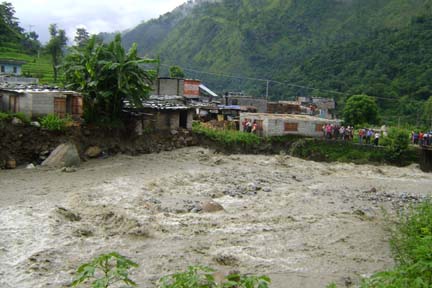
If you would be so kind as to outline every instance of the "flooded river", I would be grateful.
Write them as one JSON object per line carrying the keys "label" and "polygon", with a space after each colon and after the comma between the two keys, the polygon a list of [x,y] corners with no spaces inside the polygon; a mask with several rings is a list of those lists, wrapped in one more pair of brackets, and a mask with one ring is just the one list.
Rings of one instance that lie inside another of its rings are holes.
{"label": "flooded river", "polygon": [[[132,259],[140,265],[130,276],[142,287],[156,287],[156,281],[162,276],[185,269],[189,265],[207,265],[223,272],[236,270],[243,273],[268,274],[273,280],[271,287],[324,287],[332,281],[343,286],[357,283],[361,277],[393,266],[388,241],[383,210],[392,218],[397,210],[411,202],[420,201],[432,193],[432,174],[423,173],[416,166],[400,167],[311,162],[284,155],[220,155],[204,148],[192,147],[168,152],[131,157],[122,155],[85,162],[76,172],[66,173],[59,170],[31,169],[1,170],[0,178],[0,287],[11,288],[68,287],[73,278],[73,273],[80,264],[102,253],[116,251]],[[223,211],[208,213],[199,209],[205,201],[214,201],[223,206]]]}

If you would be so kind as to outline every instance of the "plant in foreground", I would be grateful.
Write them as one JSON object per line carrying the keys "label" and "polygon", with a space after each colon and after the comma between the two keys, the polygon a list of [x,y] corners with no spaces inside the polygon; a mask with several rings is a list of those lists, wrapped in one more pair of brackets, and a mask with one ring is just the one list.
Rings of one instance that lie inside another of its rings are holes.
{"label": "plant in foreground", "polygon": [[128,286],[123,286],[124,288],[137,286],[136,283],[129,278],[129,269],[138,267],[138,264],[115,252],[112,252],[107,254],[102,254],[91,261],[82,265],[78,269],[76,278],[72,283],[72,287],[76,287],[80,284],[90,282],[91,288],[106,288],[118,283],[123,283]]}
{"label": "plant in foreground", "polygon": [[363,288],[400,287],[411,287],[415,288],[432,287],[432,204],[429,199],[408,210],[408,213],[402,213],[399,218],[399,222],[392,232],[392,237],[390,243],[397,264],[395,268],[389,271],[381,272],[375,274],[369,279],[365,279],[362,285]]}
{"label": "plant in foreground", "polygon": [[[134,281],[129,278],[129,269],[138,267],[138,264],[115,252],[107,254],[102,254],[91,261],[82,265],[78,268],[76,278],[70,286],[77,287],[81,284],[88,284],[87,286],[93,288],[104,288],[113,287],[113,285],[125,284],[124,288],[136,287],[137,285]],[[173,274],[162,277],[159,281],[158,288],[268,288],[271,281],[269,277],[262,276],[231,274],[226,277],[222,283],[217,283],[214,274],[214,270],[208,267],[202,266],[189,266],[186,271]]]}
{"label": "plant in foreground", "polygon": [[222,283],[217,283],[213,274],[214,270],[210,268],[201,266],[190,266],[187,271],[176,273],[175,274],[162,277],[159,282],[160,283],[159,288],[268,288],[271,281],[269,277],[265,276],[244,275],[236,274],[229,274]]}

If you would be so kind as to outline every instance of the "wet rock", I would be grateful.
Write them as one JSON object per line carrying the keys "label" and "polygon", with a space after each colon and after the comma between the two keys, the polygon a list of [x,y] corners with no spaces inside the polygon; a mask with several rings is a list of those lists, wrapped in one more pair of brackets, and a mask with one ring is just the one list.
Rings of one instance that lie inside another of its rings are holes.
{"label": "wet rock", "polygon": [[29,125],[40,128],[41,126],[41,124],[40,123],[36,121],[33,121],[29,123],[31,124]]}
{"label": "wet rock", "polygon": [[194,137],[189,137],[185,138],[186,145],[190,146],[198,144],[197,143],[197,142]]}
{"label": "wet rock", "polygon": [[354,284],[352,279],[349,277],[345,277],[344,276],[343,281],[345,285],[345,287],[349,287],[353,285]]}
{"label": "wet rock", "polygon": [[150,237],[150,231],[146,227],[140,226],[136,226],[138,227],[135,227],[128,232],[129,235],[139,237]]}
{"label": "wet rock", "polygon": [[203,201],[200,205],[201,210],[199,211],[206,213],[212,213],[214,212],[223,211],[224,209],[220,204],[214,201],[210,200],[211,201]]}
{"label": "wet rock", "polygon": [[224,162],[222,158],[216,157],[212,159],[213,164],[218,165],[224,164],[222,163]]}
{"label": "wet rock", "polygon": [[91,146],[87,148],[84,154],[86,157],[91,158],[96,158],[100,156],[102,152],[102,149],[98,146]]}
{"label": "wet rock", "polygon": [[22,125],[23,123],[24,122],[20,119],[16,117],[14,117],[11,122],[13,125]]}
{"label": "wet rock", "polygon": [[59,171],[67,173],[73,173],[77,171],[77,169],[73,167],[64,167]]}
{"label": "wet rock", "polygon": [[249,183],[247,186],[248,190],[253,191],[258,191],[262,189],[263,188],[256,183]]}
{"label": "wet rock", "polygon": [[43,163],[42,161],[42,166],[55,167],[74,167],[72,166],[78,167],[81,161],[75,144],[70,143],[66,143],[58,146],[49,156]]}
{"label": "wet rock", "polygon": [[10,159],[6,161],[5,168],[8,169],[15,169],[17,165],[16,162],[16,160],[14,159]]}
{"label": "wet rock", "polygon": [[94,235],[92,234],[94,234],[92,230],[88,229],[78,229],[72,233],[74,234],[72,235],[79,237],[90,237]]}
{"label": "wet rock", "polygon": [[352,214],[360,216],[365,216],[365,212],[359,209],[356,210],[352,212],[354,213]]}
{"label": "wet rock", "polygon": [[195,207],[193,208],[192,208],[190,212],[193,213],[197,213],[201,211],[201,207]]}
{"label": "wet rock", "polygon": [[233,266],[238,265],[239,261],[238,258],[232,255],[226,255],[222,254],[220,255],[216,255],[213,260],[217,263],[221,265],[228,266]]}
{"label": "wet rock", "polygon": [[368,191],[371,193],[376,193],[377,191],[378,190],[374,187],[373,187]]}
{"label": "wet rock", "polygon": [[81,217],[77,214],[67,209],[62,207],[58,207],[56,210],[56,212],[68,220],[73,222],[80,221],[81,219]]}
{"label": "wet rock", "polygon": [[211,160],[210,159],[210,156],[207,154],[200,154],[199,157],[199,161],[204,161],[202,162],[207,161]]}

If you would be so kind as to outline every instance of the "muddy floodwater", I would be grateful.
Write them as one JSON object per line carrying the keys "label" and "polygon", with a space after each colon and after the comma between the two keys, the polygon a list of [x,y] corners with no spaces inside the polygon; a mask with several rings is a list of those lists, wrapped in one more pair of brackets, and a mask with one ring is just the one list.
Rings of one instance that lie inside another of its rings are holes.
{"label": "muddy floodwater", "polygon": [[[307,161],[284,155],[220,155],[204,148],[193,147],[167,152],[132,157],[123,155],[85,162],[76,172],[67,173],[59,170],[31,169],[1,170],[0,178],[0,287],[10,288],[68,287],[73,278],[73,273],[80,264],[102,253],[117,251],[140,264],[131,277],[142,287],[154,287],[161,276],[185,269],[189,265],[207,265],[225,273],[235,270],[242,273],[267,274],[273,279],[272,287],[324,287],[332,281],[344,286],[358,283],[361,277],[393,266],[384,217],[394,217],[397,210],[411,202],[420,201],[432,193],[432,174],[423,173],[414,165],[403,168],[335,163],[331,164]],[[200,210],[203,202],[211,200],[220,204],[225,210],[211,213]]]}

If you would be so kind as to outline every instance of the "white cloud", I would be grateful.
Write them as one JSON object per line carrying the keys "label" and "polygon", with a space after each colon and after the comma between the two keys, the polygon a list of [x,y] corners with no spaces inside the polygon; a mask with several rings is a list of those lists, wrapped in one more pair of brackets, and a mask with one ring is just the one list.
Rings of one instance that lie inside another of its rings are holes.
{"label": "white cloud", "polygon": [[43,43],[49,39],[48,26],[52,23],[56,23],[58,27],[65,30],[70,40],[73,40],[75,32],[77,27],[84,27],[91,33],[122,31],[126,29],[130,29],[142,22],[156,17],[172,10],[186,1],[186,0],[96,0],[9,0],[14,7],[22,27],[26,30],[36,31],[40,35],[40,39]]}

